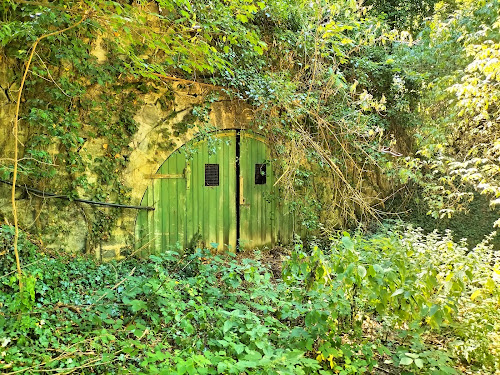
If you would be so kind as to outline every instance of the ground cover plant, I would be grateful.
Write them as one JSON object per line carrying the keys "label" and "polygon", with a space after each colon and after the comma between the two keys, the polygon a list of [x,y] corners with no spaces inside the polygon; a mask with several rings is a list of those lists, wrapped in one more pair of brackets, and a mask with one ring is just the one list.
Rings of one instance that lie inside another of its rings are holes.
{"label": "ground cover plant", "polygon": [[[452,241],[449,234],[423,235],[419,229],[395,227],[369,237],[341,232],[326,244],[303,247],[300,243],[288,252],[281,250],[284,261],[281,275],[271,272],[260,252],[250,259],[229,254],[222,256],[199,250],[183,255],[173,252],[153,255],[147,260],[132,259],[104,264],[83,258],[44,255],[22,236],[20,248],[24,256],[25,291],[20,296],[13,263],[3,262],[0,291],[0,368],[3,373],[51,373],[234,374],[295,374],[420,373],[424,374],[493,373],[499,370],[500,331],[498,309],[500,298],[498,258],[485,242],[471,251]],[[8,258],[12,255],[12,227],[1,226],[1,245]]]}

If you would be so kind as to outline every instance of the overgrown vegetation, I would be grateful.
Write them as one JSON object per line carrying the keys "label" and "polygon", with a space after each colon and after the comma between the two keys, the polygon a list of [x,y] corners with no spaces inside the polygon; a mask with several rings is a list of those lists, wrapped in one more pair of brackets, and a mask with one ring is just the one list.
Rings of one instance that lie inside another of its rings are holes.
{"label": "overgrown vegetation", "polygon": [[[214,256],[202,249],[183,254],[168,249],[145,260],[131,259],[100,265],[86,258],[46,254],[22,233],[18,246],[23,272],[16,275],[13,242],[16,230],[6,224],[0,227],[0,371],[7,373],[53,373],[302,374],[413,373],[417,374],[500,373],[500,263],[496,252],[499,196],[499,98],[500,5],[498,1],[445,0],[397,1],[306,0],[120,1],[57,1],[39,2],[6,0],[0,2],[0,57],[13,67],[11,81],[20,82],[32,44],[40,36],[78,24],[74,29],[47,38],[37,47],[21,97],[22,140],[13,140],[23,153],[19,160],[0,159],[0,178],[9,180],[18,161],[22,181],[41,190],[53,188],[73,198],[81,196],[102,201],[128,202],[128,189],[122,181],[137,125],[133,119],[145,94],[162,94],[157,104],[170,109],[172,91],[168,82],[200,83],[216,91],[172,129],[177,137],[198,124],[201,134],[208,134],[210,105],[219,95],[244,101],[254,107],[254,127],[271,139],[281,187],[300,213],[302,224],[319,238],[273,255],[285,257],[282,271],[271,273],[264,257]],[[393,195],[409,221],[422,221],[422,212],[434,219],[424,221],[425,231],[399,223],[372,233],[338,231],[380,219]],[[107,241],[119,214],[98,211],[87,216],[90,242]],[[4,95],[13,104],[18,86],[9,84]],[[37,230],[61,231],[66,223],[51,224]],[[477,197],[481,194],[488,199],[488,213]],[[474,238],[472,243],[456,239],[462,233]],[[105,52],[105,58],[94,55],[97,48]]]}
{"label": "overgrown vegetation", "polygon": [[[298,243],[283,264],[282,274],[270,270],[262,254],[256,253],[253,259],[237,258],[233,255],[218,256],[199,250],[183,256],[170,251],[142,260],[132,259],[100,265],[88,259],[47,255],[27,250],[35,247],[25,239],[21,242],[25,261],[24,270],[32,276],[21,298],[11,298],[18,293],[13,263],[3,262],[0,295],[0,364],[3,373],[51,371],[62,373],[80,372],[194,374],[239,373],[294,374],[355,374],[381,371],[414,373],[455,374],[462,369],[487,374],[499,370],[500,332],[498,306],[500,299],[498,258],[485,241],[470,252],[462,245],[453,242],[449,234],[425,236],[415,228],[395,227],[368,238],[343,232],[329,243],[304,248]],[[8,254],[4,259],[11,260],[12,230],[5,226],[1,228],[1,249]]]}
{"label": "overgrown vegetation", "polygon": [[[123,201],[127,199],[127,189],[121,182],[121,175],[128,162],[130,140],[136,131],[133,116],[141,106],[141,93],[158,90],[154,80],[173,75],[192,81],[199,81],[223,87],[227,95],[244,100],[255,107],[255,127],[274,141],[276,158],[281,164],[281,182],[304,209],[309,228],[315,230],[329,220],[329,226],[354,226],[362,219],[376,216],[378,207],[367,204],[366,193],[380,206],[382,199],[371,194],[371,185],[387,185],[383,180],[387,155],[392,153],[396,123],[414,121],[410,111],[415,107],[414,93],[417,82],[386,60],[391,44],[398,37],[364,7],[352,1],[310,3],[290,1],[254,1],[204,2],[177,1],[141,2],[133,5],[110,1],[86,2],[51,2],[50,6],[4,1],[1,41],[5,55],[20,67],[33,39],[55,29],[61,29],[84,17],[85,21],[77,28],[47,39],[35,56],[23,96],[22,120],[30,129],[21,165],[22,179],[41,190],[53,188],[56,182],[61,193],[100,200]],[[112,212],[107,218],[97,217],[91,220],[95,242],[104,238],[114,222]],[[309,179],[313,175],[333,192],[329,196],[303,188],[301,181]],[[106,61],[98,61],[91,52],[101,47],[107,54]],[[11,172],[10,162],[4,162],[3,175],[8,178]],[[312,212],[320,206],[322,214]]]}

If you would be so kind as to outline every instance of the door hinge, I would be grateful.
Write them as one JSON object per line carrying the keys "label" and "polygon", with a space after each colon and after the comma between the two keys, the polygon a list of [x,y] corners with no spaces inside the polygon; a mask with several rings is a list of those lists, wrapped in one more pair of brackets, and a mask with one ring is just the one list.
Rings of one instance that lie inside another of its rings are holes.
{"label": "door hinge", "polygon": [[153,179],[178,179],[185,178],[184,175],[185,174],[155,174],[151,175],[147,175],[146,178]]}
{"label": "door hinge", "polygon": [[189,190],[190,188],[191,170],[190,163],[187,163],[185,168],[184,169],[182,174],[158,174],[146,175],[146,178],[151,179],[186,179],[186,189]]}

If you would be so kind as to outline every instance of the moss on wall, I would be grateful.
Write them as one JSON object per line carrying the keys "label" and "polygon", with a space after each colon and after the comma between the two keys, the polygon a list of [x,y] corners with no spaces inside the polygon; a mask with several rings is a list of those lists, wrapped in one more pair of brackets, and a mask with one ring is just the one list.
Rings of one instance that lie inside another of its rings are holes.
{"label": "moss on wall", "polygon": [[[23,131],[21,143],[33,146],[34,141],[40,150],[44,150],[47,163],[60,161],[49,174],[48,170],[36,164],[27,165],[36,169],[34,173],[21,170],[21,183],[42,190],[101,201],[126,203],[138,205],[150,181],[147,176],[155,173],[166,158],[176,149],[191,139],[204,127],[225,128],[248,127],[251,121],[248,108],[243,102],[225,99],[206,101],[211,91],[196,84],[188,85],[157,81],[139,80],[132,82],[128,80],[108,87],[92,84],[85,86],[78,105],[69,109],[67,117],[81,126],[75,133],[78,138],[77,148],[64,148],[64,134],[46,134],[44,130],[34,126],[33,120],[23,119],[20,123]],[[94,253],[99,260],[115,258],[132,249],[136,210],[88,206],[80,203],[44,198],[19,190],[17,195],[20,223],[23,229],[37,235],[45,246],[61,251]],[[14,85],[15,75],[11,75],[9,81],[2,77],[0,95],[0,158],[4,158],[2,178],[9,180],[11,162],[5,160],[11,156],[14,145],[12,127],[14,113],[12,101],[5,97],[4,89]],[[12,222],[9,185],[0,184],[0,221]],[[119,101],[127,100],[125,112],[123,103],[102,99],[103,90],[116,94]],[[208,117],[201,119],[193,114],[201,107],[205,107]],[[51,118],[47,125],[59,127],[65,124],[63,120]],[[0,66],[0,71],[15,71],[3,62]],[[33,111],[24,104],[24,114],[33,115]],[[44,102],[53,103],[50,99],[46,98]],[[43,146],[42,141],[48,141],[47,146]]]}

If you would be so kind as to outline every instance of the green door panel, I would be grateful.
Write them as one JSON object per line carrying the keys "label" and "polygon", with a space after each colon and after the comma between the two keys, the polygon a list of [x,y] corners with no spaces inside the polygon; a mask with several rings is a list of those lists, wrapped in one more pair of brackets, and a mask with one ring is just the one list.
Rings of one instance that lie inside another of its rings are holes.
{"label": "green door panel", "polygon": [[[268,148],[262,137],[249,132],[240,132],[240,239],[239,243],[241,248],[248,249],[274,244],[272,232],[274,225],[272,221],[272,213],[275,205],[275,201],[273,196],[273,183],[274,179],[270,162],[270,156]],[[261,173],[256,172],[256,166],[261,166],[266,164],[265,171],[265,176],[261,168]],[[255,174],[261,174],[265,178],[265,182],[255,180],[259,178]]]}
{"label": "green door panel", "polygon": [[[191,161],[191,185],[187,195],[186,218],[190,222],[187,240],[184,247],[190,246],[200,246],[208,248],[217,248],[217,250],[225,250],[236,251],[236,199],[235,182],[236,178],[235,157],[236,152],[235,131],[228,131],[215,134],[210,139],[194,143],[192,146],[195,151]],[[218,172],[219,182],[218,186],[205,186],[205,168],[206,164],[218,165]]]}
{"label": "green door panel", "polygon": [[[202,247],[216,249],[220,251],[235,251],[239,236],[240,248],[246,249],[289,242],[293,234],[293,217],[278,197],[274,187],[274,177],[270,160],[270,154],[264,138],[248,131],[241,131],[232,130],[214,133],[207,139],[193,140],[172,153],[159,169],[155,175],[149,176],[151,180],[140,205],[156,207],[154,211],[141,211],[138,215],[136,225],[136,250],[144,255],[168,249],[180,249]],[[256,165],[260,166],[265,165],[265,183],[256,174]],[[237,175],[237,152],[239,152],[239,179]],[[239,149],[236,144],[239,138]]]}

